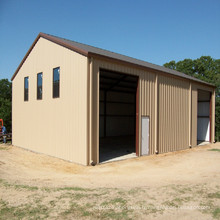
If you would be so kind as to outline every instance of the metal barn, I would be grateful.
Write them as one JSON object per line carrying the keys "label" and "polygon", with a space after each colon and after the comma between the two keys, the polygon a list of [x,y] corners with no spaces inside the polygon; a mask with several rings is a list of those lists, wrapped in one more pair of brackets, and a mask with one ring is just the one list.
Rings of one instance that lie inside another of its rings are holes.
{"label": "metal barn", "polygon": [[85,165],[97,164],[108,161],[174,151],[195,147],[201,142],[214,142],[215,108],[215,87],[212,85],[174,70],[94,47],[46,34],[40,33],[30,48],[12,77],[13,86],[12,117],[13,145]]}

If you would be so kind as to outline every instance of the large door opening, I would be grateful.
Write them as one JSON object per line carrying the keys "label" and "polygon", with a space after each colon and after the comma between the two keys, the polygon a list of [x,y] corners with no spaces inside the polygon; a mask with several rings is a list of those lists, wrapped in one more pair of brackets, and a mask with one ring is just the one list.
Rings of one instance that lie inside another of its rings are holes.
{"label": "large door opening", "polygon": [[124,159],[134,157],[139,153],[136,150],[137,141],[136,140],[136,106],[138,101],[137,98],[138,94],[137,91],[138,81],[138,77],[102,69],[100,69],[100,81],[99,104],[99,162],[105,162]]}
{"label": "large door opening", "polygon": [[198,105],[197,124],[197,144],[202,144],[208,142],[210,142],[211,132],[210,134],[211,126],[211,103],[211,93],[207,91],[202,90],[198,90]]}

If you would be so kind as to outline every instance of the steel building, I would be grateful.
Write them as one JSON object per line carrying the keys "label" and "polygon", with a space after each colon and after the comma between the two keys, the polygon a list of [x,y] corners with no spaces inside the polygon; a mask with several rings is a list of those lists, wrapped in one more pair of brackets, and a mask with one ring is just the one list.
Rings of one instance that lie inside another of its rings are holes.
{"label": "steel building", "polygon": [[196,146],[201,141],[214,142],[215,108],[215,86],[173,70],[112,52],[83,44],[46,34],[40,33],[30,48],[12,77],[13,86],[12,117],[13,145],[85,165],[96,164],[113,159],[155,154],[185,149]]}

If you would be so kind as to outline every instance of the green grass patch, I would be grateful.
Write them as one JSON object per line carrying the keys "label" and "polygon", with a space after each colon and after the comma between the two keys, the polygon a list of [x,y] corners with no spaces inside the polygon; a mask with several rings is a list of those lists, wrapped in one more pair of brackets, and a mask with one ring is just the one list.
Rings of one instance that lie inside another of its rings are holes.
{"label": "green grass patch", "polygon": [[86,203],[85,205],[80,205],[75,202],[71,202],[70,207],[63,212],[62,213],[61,212],[59,216],[63,218],[65,217],[66,218],[70,217],[72,218],[74,217],[76,219],[81,219],[81,217],[85,217],[92,216],[96,214],[97,213],[93,212],[90,211],[92,206],[90,203]]}
{"label": "green grass patch", "polygon": [[10,219],[36,219],[47,218],[49,215],[49,209],[45,205],[35,204],[26,204],[18,206],[11,206],[6,202],[2,200],[0,200],[0,218],[1,220]]}
{"label": "green grass patch", "polygon": [[177,201],[170,200],[172,201],[166,201],[162,203],[163,205],[169,207],[173,207],[177,208],[179,205],[175,202]]}
{"label": "green grass patch", "polygon": [[13,184],[9,183],[6,181],[2,179],[0,179],[0,185],[1,183],[4,187],[9,188],[14,187],[12,188],[19,189],[25,189],[31,191],[42,190],[46,192],[64,191],[76,191],[89,192],[94,191],[94,189],[90,189],[78,187],[64,187],[54,188],[44,187],[40,188],[36,186],[23,185],[19,184]]}
{"label": "green grass patch", "polygon": [[74,193],[73,195],[72,193],[72,198],[75,200],[79,200],[83,198],[88,197],[88,195],[87,194],[79,193]]}
{"label": "green grass patch", "polygon": [[93,189],[89,189],[78,187],[59,187],[61,188],[56,188],[53,190],[58,191],[86,191],[84,192],[89,191],[93,191]]}
{"label": "green grass patch", "polygon": [[199,206],[205,206],[208,208],[201,210],[199,210],[203,213],[208,214],[213,216],[213,218],[215,218],[219,219],[220,215],[220,208],[215,206],[212,200],[208,200],[199,204],[201,205]]}
{"label": "green grass patch", "polygon": [[10,207],[9,208],[8,203],[4,202],[1,198],[0,203],[0,218],[1,220],[6,219],[13,219],[15,217],[14,214],[14,213],[16,209],[15,207]]}
{"label": "green grass patch", "polygon": [[121,196],[125,196],[126,194],[126,192],[125,191],[121,191],[121,190],[116,193]]}
{"label": "green grass patch", "polygon": [[135,188],[130,190],[129,189],[128,194],[132,195],[136,195],[140,190],[137,188]]}
{"label": "green grass patch", "polygon": [[207,151],[215,151],[220,152],[220,149],[213,148],[215,149],[210,149]]}
{"label": "green grass patch", "polygon": [[118,197],[117,198],[107,201],[104,202],[100,205],[103,206],[113,206],[111,207],[118,206],[122,206],[126,205],[127,201],[122,198]]}
{"label": "green grass patch", "polygon": [[45,187],[43,187],[40,189],[48,193],[49,193],[53,191],[51,188]]}
{"label": "green grass patch", "polygon": [[35,186],[21,185],[14,185],[15,189],[25,189],[31,191],[35,191],[39,189],[39,188]]}
{"label": "green grass patch", "polygon": [[123,220],[133,219],[129,217],[129,212],[130,214],[131,210],[123,210],[118,212],[113,210],[107,210],[109,211],[105,211],[100,215],[101,217],[101,219],[114,219],[118,220],[125,219]]}
{"label": "green grass patch", "polygon": [[173,207],[174,209],[188,204],[193,200],[198,206],[201,200],[205,203],[200,206],[207,206],[207,208],[199,211],[205,215],[210,215],[207,217],[218,219],[220,216],[220,209],[217,205],[216,201],[220,198],[220,192],[218,187],[213,188],[210,190],[208,185],[203,184],[190,187],[183,185],[174,185],[165,186],[167,190],[163,190],[164,187],[159,188],[159,192],[163,195],[162,199],[156,196],[156,191],[151,194],[146,189],[138,188],[127,189],[107,188],[99,188],[93,189],[77,187],[43,187],[31,186],[7,182],[6,180],[0,179],[0,185],[6,193],[12,189],[21,195],[28,192],[28,197],[23,200],[19,200],[15,207],[6,201],[0,199],[0,220],[11,219],[44,219],[48,218],[67,219],[126,219],[139,219],[139,215],[154,216],[161,215],[165,212],[167,212],[165,206]]}
{"label": "green grass patch", "polygon": [[220,208],[217,208],[212,212],[213,218],[220,219]]}
{"label": "green grass patch", "polygon": [[39,189],[37,186],[22,185],[18,184],[13,184],[9,183],[6,181],[2,179],[0,179],[0,184],[7,188],[8,188],[23,189],[31,191],[35,191]]}
{"label": "green grass patch", "polygon": [[188,187],[184,187],[177,185],[172,185],[171,188],[173,190],[176,192],[180,193],[181,194],[191,193],[192,191],[192,189]]}
{"label": "green grass patch", "polygon": [[215,192],[217,193],[210,193],[206,196],[209,198],[220,199],[220,192]]}

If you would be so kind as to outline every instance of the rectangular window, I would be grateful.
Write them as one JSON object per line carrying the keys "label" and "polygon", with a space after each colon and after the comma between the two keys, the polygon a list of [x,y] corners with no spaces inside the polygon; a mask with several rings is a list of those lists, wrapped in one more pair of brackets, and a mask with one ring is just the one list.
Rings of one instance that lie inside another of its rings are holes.
{"label": "rectangular window", "polygon": [[43,81],[42,77],[43,77],[42,73],[43,72],[37,74],[37,99],[40,100],[42,99],[42,81]]}
{"label": "rectangular window", "polygon": [[60,95],[60,67],[56,67],[58,68],[54,68],[53,71],[53,98],[58,98]]}
{"label": "rectangular window", "polygon": [[24,80],[24,101],[28,101],[28,95],[29,84],[28,80],[29,82],[29,77],[25,77]]}

